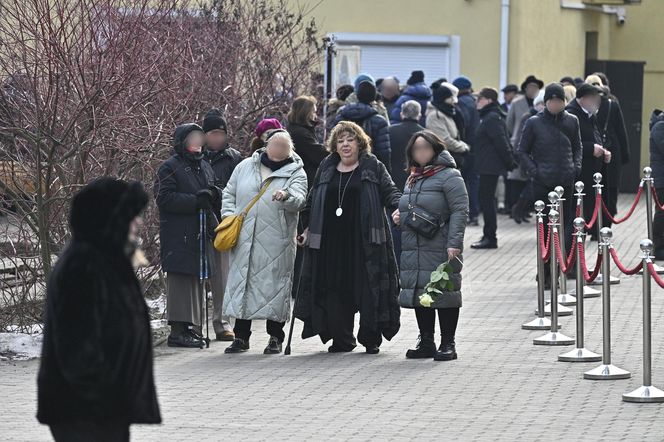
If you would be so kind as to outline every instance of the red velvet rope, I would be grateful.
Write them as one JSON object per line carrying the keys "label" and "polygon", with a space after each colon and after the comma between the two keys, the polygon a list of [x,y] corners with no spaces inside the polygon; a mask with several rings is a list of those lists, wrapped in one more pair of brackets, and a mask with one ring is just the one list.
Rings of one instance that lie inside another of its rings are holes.
{"label": "red velvet rope", "polygon": [[[586,223],[586,229],[590,230],[591,229],[592,229],[595,224],[597,220],[599,208],[602,203],[601,196],[600,194],[597,194],[595,200],[595,206],[594,208],[592,217],[590,221]],[[579,209],[578,205],[577,204],[577,209]],[[579,216],[581,216],[580,213]]]}
{"label": "red velvet rope", "polygon": [[540,247],[542,251],[542,255],[541,257],[544,262],[548,262],[550,255],[551,247],[550,249],[551,239],[551,230],[549,227],[546,243],[544,241],[544,227],[543,222],[538,222],[538,236],[540,243]]}
{"label": "red velvet rope", "polygon": [[575,253],[570,253],[566,260],[564,259],[562,249],[560,245],[559,233],[556,231],[553,236],[554,240],[554,245],[556,250],[556,254],[559,264],[561,271],[565,274],[569,273],[575,261]]}
{"label": "red velvet rope", "polygon": [[651,192],[653,195],[654,200],[656,205],[659,209],[664,211],[664,205],[661,204],[658,198],[656,190],[654,187],[651,187]]}
{"label": "red velvet rope", "polygon": [[643,187],[639,186],[638,192],[632,205],[629,211],[624,217],[620,218],[614,218],[609,212],[603,200],[601,202],[603,209],[604,214],[605,214],[609,221],[615,224],[619,224],[625,221],[633,214],[643,192]]}
{"label": "red velvet rope", "polygon": [[647,266],[649,272],[652,277],[655,281],[660,287],[664,288],[664,280],[658,275],[653,263],[649,262]]}
{"label": "red velvet rope", "polygon": [[642,261],[639,262],[634,268],[630,269],[626,268],[620,261],[618,257],[615,249],[611,247],[609,250],[614,262],[620,271],[627,275],[633,275],[639,272],[642,268]]}
{"label": "red velvet rope", "polygon": [[585,254],[585,250],[583,242],[578,242],[579,255],[580,259],[585,281],[589,283],[595,280],[600,272],[601,262],[601,255],[598,250],[597,260],[592,274],[589,274],[588,272]]}

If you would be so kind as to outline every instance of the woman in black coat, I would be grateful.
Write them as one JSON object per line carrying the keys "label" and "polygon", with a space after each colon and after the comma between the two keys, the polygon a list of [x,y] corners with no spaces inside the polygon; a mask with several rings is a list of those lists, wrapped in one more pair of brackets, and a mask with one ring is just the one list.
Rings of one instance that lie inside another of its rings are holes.
{"label": "woman in black coat", "polygon": [[321,162],[329,153],[316,137],[315,129],[317,116],[316,98],[309,96],[300,96],[295,99],[288,115],[288,125],[287,129],[293,141],[295,151],[300,157],[304,164],[304,168],[310,188],[311,188],[317,169]]}
{"label": "woman in black coat", "polygon": [[136,250],[135,230],[139,224],[135,219],[147,204],[148,196],[138,183],[129,184],[112,178],[103,178],[90,183],[74,197],[70,217],[72,240],[59,258],[47,285],[44,339],[38,382],[38,421],[50,425],[55,440],[128,440],[130,423],[161,423],[154,383],[151,334],[148,311],[130,260]]}
{"label": "woman in black coat", "polygon": [[315,178],[303,215],[303,225],[307,228],[297,241],[307,247],[301,287],[294,314],[304,322],[303,338],[319,335],[324,343],[332,338],[333,342],[328,352],[350,352],[356,347],[353,331],[355,313],[360,311],[360,326],[358,340],[370,355],[378,353],[382,338],[391,339],[399,330],[400,309],[397,300],[399,290],[398,273],[390,229],[385,214],[386,209],[391,213],[397,209],[401,192],[395,187],[385,166],[370,151],[370,139],[356,123],[342,121],[332,130],[328,146],[331,153],[321,164]]}

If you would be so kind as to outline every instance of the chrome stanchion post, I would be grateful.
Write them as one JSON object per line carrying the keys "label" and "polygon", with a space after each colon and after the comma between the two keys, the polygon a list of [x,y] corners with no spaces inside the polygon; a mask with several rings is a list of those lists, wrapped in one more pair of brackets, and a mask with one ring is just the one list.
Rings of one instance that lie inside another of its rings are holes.
{"label": "chrome stanchion post", "polygon": [[[652,241],[654,240],[653,229],[653,194],[652,196],[653,188],[652,168],[646,166],[643,170],[644,178],[642,179],[645,190],[646,209],[647,217],[647,232],[648,238]],[[654,264],[655,271],[659,274],[664,274],[664,267]],[[645,268],[640,271],[645,272]]]}
{"label": "chrome stanchion post", "polygon": [[653,244],[650,239],[643,239],[640,244],[641,251],[643,252],[643,267],[644,271],[642,276],[643,298],[643,385],[631,392],[622,394],[623,401],[645,403],[664,402],[664,391],[652,386],[651,375],[651,306],[651,284],[648,266],[651,262],[651,258],[650,254],[652,250]]}
{"label": "chrome stanchion post", "polygon": [[[585,196],[584,192],[585,186],[583,181],[576,181],[575,186],[576,194],[575,192],[576,202],[577,205],[580,209],[580,216],[583,217],[584,210],[583,197]],[[583,293],[583,298],[590,298],[599,297],[601,293],[600,291],[593,288],[584,284]],[[573,288],[568,292],[572,295],[577,296],[576,288]]]}
{"label": "chrome stanchion post", "polygon": [[[602,230],[603,226],[603,216],[602,195],[602,191],[603,185],[601,184],[602,178],[602,174],[598,172],[593,175],[593,179],[595,183],[593,186],[595,188],[596,202],[598,195],[600,203],[597,209],[597,217],[596,224],[598,232]],[[594,281],[590,282],[589,285],[603,285],[603,275],[604,271],[602,268],[602,272],[596,277]],[[609,277],[610,284],[617,284],[621,281],[615,277]],[[601,246],[600,251],[601,253]]]}
{"label": "chrome stanchion post", "polygon": [[545,264],[542,258],[543,251],[540,243],[545,239],[540,237],[540,225],[543,224],[543,211],[546,207],[543,201],[539,200],[535,202],[534,207],[536,214],[537,244],[537,301],[538,305],[536,313],[538,317],[535,319],[522,325],[522,329],[529,330],[548,330],[551,326],[551,321],[544,315],[545,303],[545,293],[544,281],[545,275],[544,266]]}
{"label": "chrome stanchion post", "polygon": [[[560,198],[557,192],[552,191],[548,193],[547,197],[550,203],[548,206],[553,211],[559,214],[559,202]],[[573,310],[563,305],[558,302],[557,312],[559,316],[567,316],[572,315]],[[545,316],[552,316],[551,310],[550,301],[548,301],[545,307]],[[554,287],[554,281],[558,281],[557,272],[551,274],[551,286]],[[552,256],[555,255],[555,250],[551,249]],[[557,301],[558,296],[550,298],[551,300],[556,299]],[[551,243],[550,247],[553,247],[553,242],[551,239]]]}
{"label": "chrome stanchion post", "polygon": [[[586,349],[584,342],[584,296],[577,297],[576,312],[576,348],[569,352],[559,355],[558,360],[564,362],[592,362],[601,361],[602,357],[598,354]],[[583,218],[578,217],[574,220],[576,252],[575,250],[576,260],[576,287],[577,293],[584,293],[584,274],[580,256],[579,246],[583,244],[585,235],[584,231],[585,227],[585,222]]]}
{"label": "chrome stanchion post", "polygon": [[[554,247],[551,251],[550,258],[551,276],[551,301],[550,305],[551,309],[551,325],[550,332],[541,337],[534,339],[533,342],[536,345],[570,345],[574,344],[574,339],[568,337],[558,332],[558,314],[557,291],[558,282],[554,275],[557,275],[558,270],[554,242],[552,240],[550,247]],[[557,210],[551,209],[548,216],[549,220],[549,229],[552,229],[552,238],[557,231],[559,218],[559,214]]]}
{"label": "chrome stanchion post", "polygon": [[[566,240],[566,229],[564,211],[565,213],[565,207],[564,188],[561,186],[556,186],[554,190],[558,196],[560,220],[559,224],[560,240],[560,246],[562,251],[563,259],[567,259]],[[571,306],[576,304],[576,298],[567,292],[567,275],[562,271],[562,267],[559,268],[560,290],[558,297],[559,304],[566,306]]]}
{"label": "chrome stanchion post", "polygon": [[610,257],[609,248],[611,245],[612,232],[610,228],[604,227],[599,232],[600,246],[602,249],[602,272],[606,277],[603,281],[602,287],[603,347],[602,364],[594,369],[584,373],[584,379],[599,380],[625,379],[631,376],[630,372],[619,368],[611,364],[611,329],[610,325],[611,321],[610,296]]}

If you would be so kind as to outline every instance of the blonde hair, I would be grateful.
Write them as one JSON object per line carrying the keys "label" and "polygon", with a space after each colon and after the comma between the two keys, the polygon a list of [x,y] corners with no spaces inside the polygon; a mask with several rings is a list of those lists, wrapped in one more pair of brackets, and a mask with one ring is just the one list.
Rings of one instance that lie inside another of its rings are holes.
{"label": "blonde hair", "polygon": [[598,75],[592,74],[593,75],[588,75],[585,80],[586,83],[596,86],[603,87],[604,85],[601,79]]}
{"label": "blonde hair", "polygon": [[571,85],[567,85],[563,86],[565,94],[565,99],[568,104],[576,98],[576,87]]}
{"label": "blonde hair", "polygon": [[327,142],[327,150],[330,152],[337,152],[337,144],[338,140],[342,134],[349,134],[356,138],[359,148],[359,155],[364,152],[371,153],[371,139],[360,126],[353,122],[349,121],[340,121],[332,130]]}

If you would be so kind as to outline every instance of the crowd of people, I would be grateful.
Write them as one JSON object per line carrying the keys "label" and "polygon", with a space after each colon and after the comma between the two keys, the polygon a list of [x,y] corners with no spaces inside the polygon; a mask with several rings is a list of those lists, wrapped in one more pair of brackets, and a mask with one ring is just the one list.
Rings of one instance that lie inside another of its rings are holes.
{"label": "crowd of people", "polygon": [[[267,118],[257,122],[250,147],[235,147],[224,114],[215,108],[206,113],[201,124],[185,123],[174,129],[171,156],[160,166],[152,189],[159,213],[162,270],[166,273],[168,346],[199,349],[204,341],[202,307],[208,288],[201,284],[201,262],[206,263],[213,303],[212,323],[216,340],[231,342],[224,353],[244,353],[250,349],[253,320],[266,321],[267,342],[263,354],[281,354],[291,314],[304,322],[302,338],[319,337],[331,353],[351,352],[360,343],[368,354],[378,354],[383,339],[392,339],[400,329],[401,308],[413,309],[420,333],[414,348],[406,350],[406,358],[445,361],[457,359],[455,338],[462,298],[463,247],[466,228],[483,217],[483,236],[470,247],[477,249],[497,249],[497,215],[502,212],[518,223],[528,222],[533,201],[545,198],[553,186],[562,186],[569,201],[576,179],[592,189],[594,172],[603,172],[607,210],[614,216],[622,166],[629,161],[629,148],[620,103],[610,92],[608,80],[602,73],[548,84],[530,74],[520,86],[508,85],[500,90],[486,86],[475,92],[470,78],[439,79],[427,85],[422,71],[414,71],[403,88],[396,76],[375,80],[370,74],[360,74],[352,85],[341,85],[327,104],[311,96],[296,97],[285,120]],[[147,310],[131,265],[137,254],[140,214],[149,201],[141,185],[104,177],[88,185],[74,199],[71,212],[72,242],[58,262],[49,283],[43,359],[39,377],[39,418],[64,440],[73,434],[126,433],[129,423],[161,421],[154,390]],[[664,195],[664,113],[656,110],[651,121],[651,150],[654,182],[661,199]],[[235,247],[220,252],[211,247],[218,223],[234,214],[243,216]],[[92,428],[81,426],[88,416],[109,418]],[[86,337],[78,349],[65,344],[74,335]],[[664,212],[658,212],[654,230],[664,231]],[[587,192],[586,217],[593,208],[592,192]],[[437,347],[434,326],[438,316],[440,343]],[[567,223],[572,223],[572,204],[567,204]],[[359,331],[354,334],[355,314],[359,313]],[[100,330],[101,318],[115,318]],[[80,406],[68,406],[72,396]],[[325,139],[318,138],[324,124]]]}

